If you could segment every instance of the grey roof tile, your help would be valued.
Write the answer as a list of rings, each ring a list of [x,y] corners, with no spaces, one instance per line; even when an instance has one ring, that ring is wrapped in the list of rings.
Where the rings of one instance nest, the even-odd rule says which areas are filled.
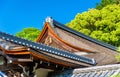
[[[116,70],[111,70],[113,71],[109,71],[106,75],[106,77],[108,77],[114,74],[115,71],[116,73]]]
[[[112,64],[114,65],[110,65],[98,66],[90,67],[86,68],[82,68],[74,69],[72,73],[71,71],[69,74],[71,73],[73,75],[71,76],[67,75],[64,77],[108,77],[114,75],[118,75],[116,74],[120,73],[120,64]],[[66,73],[66,71],[63,72]],[[62,72],[61,75],[63,75]],[[59,77],[59,75],[57,76]],[[67,72],[68,72],[68,71],[67,70]],[[54,76],[53,75],[53,77],[54,77]]]

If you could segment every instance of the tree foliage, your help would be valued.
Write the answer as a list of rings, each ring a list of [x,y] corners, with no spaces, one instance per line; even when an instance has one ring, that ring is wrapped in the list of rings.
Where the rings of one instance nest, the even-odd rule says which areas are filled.
[[[76,30],[92,37],[105,42],[115,46],[120,46],[120,5],[119,5],[113,4],[115,5],[109,5],[100,10],[96,9],[90,9],[89,11],[81,13],[82,14],[78,13],[72,21],[66,24],[68,26]]]
[[[110,76],[111,77],[120,77],[120,73],[118,73],[118,74]]]
[[[96,9],[101,9],[106,6],[112,4],[120,4],[120,0],[101,0],[101,3],[97,4],[99,3],[96,4]]]
[[[36,40],[38,36],[41,32],[39,29],[34,28],[30,27],[31,28],[25,28],[21,31],[17,33],[16,32],[16,36],[29,40],[34,41]]]

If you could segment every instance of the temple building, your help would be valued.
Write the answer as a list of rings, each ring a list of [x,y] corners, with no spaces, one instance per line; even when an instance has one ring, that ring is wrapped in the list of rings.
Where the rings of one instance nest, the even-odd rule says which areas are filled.
[[[119,65],[115,57],[119,53],[115,51],[117,51],[117,47],[111,45],[90,37],[74,30],[58,22],[50,17],[47,17],[45,21],[44,26],[41,33],[38,37],[36,41],[37,42],[34,42],[17,37],[3,32],[0,32],[0,70],[6,72],[6,74],[11,75],[10,72],[14,74],[20,75],[23,74],[27,76],[28,77],[33,77],[34,74],[39,73],[39,76],[36,77],[59,77],[92,77],[96,75],[104,77],[110,76],[114,74],[118,74],[120,69]],[[55,72],[58,71],[54,75],[54,70]],[[66,72],[65,76],[63,74]],[[95,74],[92,76],[93,72]],[[60,72],[64,71],[64,73]],[[104,76],[102,75],[104,72]],[[69,71],[73,70],[72,71],[72,72]],[[114,71],[113,72],[113,73],[110,72]],[[114,67],[116,68],[111,68]],[[42,72],[45,71],[44,73]]]

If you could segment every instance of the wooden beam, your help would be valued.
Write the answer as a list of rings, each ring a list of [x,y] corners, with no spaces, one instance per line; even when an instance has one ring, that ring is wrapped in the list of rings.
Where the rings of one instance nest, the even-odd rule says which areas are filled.
[[[16,64],[7,64],[7,66],[3,65],[0,65],[0,71],[7,71],[12,69],[16,70],[14,69],[22,71],[22,69]]]

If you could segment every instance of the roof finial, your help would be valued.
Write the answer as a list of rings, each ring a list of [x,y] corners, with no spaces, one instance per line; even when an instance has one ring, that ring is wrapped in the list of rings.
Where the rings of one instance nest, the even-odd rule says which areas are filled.
[[[50,27],[54,27],[53,22],[52,16],[51,18],[50,16],[46,18],[46,22],[47,22],[52,26]]]
[[[46,22],[52,23],[53,21],[52,17],[49,16],[46,18]]]

